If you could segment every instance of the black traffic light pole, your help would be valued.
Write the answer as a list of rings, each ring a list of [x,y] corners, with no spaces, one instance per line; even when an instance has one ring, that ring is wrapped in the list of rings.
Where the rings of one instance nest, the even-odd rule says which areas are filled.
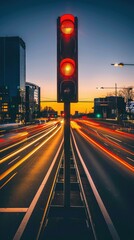
[[[70,102],[64,102],[64,207],[68,208],[69,206],[70,208]]]
[[[64,166],[64,207],[68,208],[69,206],[70,208],[70,103],[73,102],[78,102],[78,21],[77,17],[76,17],[71,14],[65,14],[57,18],[57,102],[63,102],[64,104],[64,159],[65,157]]]

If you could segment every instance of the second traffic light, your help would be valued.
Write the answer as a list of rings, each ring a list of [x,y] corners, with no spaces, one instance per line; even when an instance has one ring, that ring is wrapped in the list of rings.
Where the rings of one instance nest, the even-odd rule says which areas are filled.
[[[78,23],[77,18],[70,14],[66,14],[57,18],[57,101],[60,102],[78,102]]]

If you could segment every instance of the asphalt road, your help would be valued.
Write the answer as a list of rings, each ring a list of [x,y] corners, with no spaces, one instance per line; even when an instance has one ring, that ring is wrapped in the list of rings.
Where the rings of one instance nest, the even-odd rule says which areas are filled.
[[[34,239],[37,233],[40,221],[41,215],[43,213],[43,209],[48,198],[51,183],[44,184],[45,189],[40,187],[45,178],[53,161],[61,143],[63,138],[63,129],[56,125],[49,134],[45,135],[50,129],[44,132],[44,131],[39,135],[33,136],[33,138],[28,139],[26,143],[19,144],[13,151],[9,153],[9,149],[6,150],[4,165],[3,170],[1,175],[2,179],[0,203],[0,228],[0,239],[2,240],[13,239],[17,230],[21,223],[28,210],[33,211],[36,206],[37,198],[41,197],[40,204],[40,210],[34,219],[30,233],[30,238]],[[19,153],[15,154],[16,151],[20,150]],[[38,194],[39,188],[41,193]],[[44,192],[43,197],[40,195]],[[44,135],[45,137],[39,138]],[[28,216],[29,219],[31,213]],[[34,143],[30,145],[29,143]],[[7,155],[9,157],[6,159]],[[35,143],[35,139],[37,140]]]
[[[29,212],[31,211],[27,218],[33,215],[35,217],[26,224],[27,229],[23,231],[24,237],[21,239],[26,239],[25,236],[30,236],[27,238],[34,240],[36,237],[45,205],[49,196],[51,185],[51,180],[46,184],[42,186],[42,184],[48,173],[51,165],[53,163],[58,151],[63,139],[63,128],[59,125],[55,125],[47,129],[43,128],[38,131],[37,129],[30,133],[30,131],[27,138],[21,142],[14,143],[2,153],[1,166],[1,182],[0,205],[0,239],[5,240],[18,239],[14,237],[21,224]],[[102,201],[108,213],[118,235],[121,240],[134,240],[134,209],[133,205],[134,201],[134,195],[133,191],[134,187],[134,154],[133,135],[131,134],[121,132],[108,128],[102,124],[91,121],[78,120],[71,124],[75,140],[80,153]],[[94,215],[99,234],[98,239],[105,240],[105,234],[101,230],[101,223],[98,222],[96,213],[94,209],[93,203],[91,203],[91,210]],[[25,224],[21,227],[24,228]]]
[[[134,191],[133,193],[134,185],[134,156],[133,135],[115,131],[107,128],[103,126],[98,123],[86,121],[76,121],[75,124],[72,124],[73,132],[78,148],[83,159],[85,163],[89,173],[95,185],[107,211],[118,234],[120,240],[124,240],[128,239],[130,240],[134,239],[134,231],[133,233],[134,225]],[[105,239],[103,232],[99,239]],[[100,226],[101,229],[101,223]]]

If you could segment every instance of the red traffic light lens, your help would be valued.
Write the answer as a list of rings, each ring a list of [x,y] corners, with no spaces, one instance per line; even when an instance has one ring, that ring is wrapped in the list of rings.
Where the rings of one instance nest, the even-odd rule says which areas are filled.
[[[70,14],[65,14],[61,16],[60,21],[60,28],[62,33],[66,35],[69,35],[73,33],[74,31],[74,16]]]
[[[67,58],[65,59],[63,59],[60,64],[60,70],[62,75],[67,77],[71,77],[74,73],[75,69],[75,63],[73,59]]]
[[[73,33],[74,31],[74,23],[72,21],[68,20],[64,20],[61,24],[61,30],[63,34],[69,35]]]

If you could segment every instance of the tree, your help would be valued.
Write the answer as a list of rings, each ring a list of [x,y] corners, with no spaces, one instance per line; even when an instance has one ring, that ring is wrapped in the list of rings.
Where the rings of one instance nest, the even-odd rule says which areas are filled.
[[[130,101],[134,100],[134,90],[132,86],[126,88],[125,87],[119,90],[118,95],[124,97],[126,104],[129,100]]]

